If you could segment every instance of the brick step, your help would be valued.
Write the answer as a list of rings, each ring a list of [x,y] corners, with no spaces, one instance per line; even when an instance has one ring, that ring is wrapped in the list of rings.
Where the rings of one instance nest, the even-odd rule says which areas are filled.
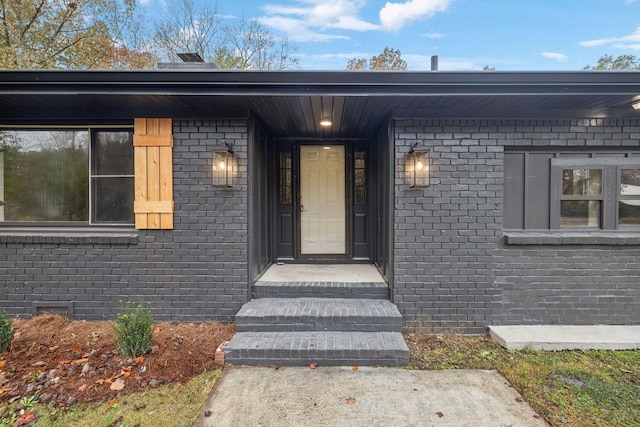
[[[262,298],[252,300],[244,305],[236,316],[236,332],[263,331],[349,331],[372,332],[400,332],[402,327],[402,317],[396,306],[387,300],[377,299],[310,298]]]
[[[389,299],[389,290],[387,284],[382,282],[360,282],[356,283],[346,282],[257,282],[253,287],[252,294],[253,298],[298,298],[305,297],[328,298],[348,298],[371,299]]]
[[[267,365],[290,366],[307,366],[314,361],[319,366],[405,366],[409,360],[409,350],[400,332],[347,332],[325,331],[295,331],[293,332],[238,332],[225,348],[225,362],[234,365]]]

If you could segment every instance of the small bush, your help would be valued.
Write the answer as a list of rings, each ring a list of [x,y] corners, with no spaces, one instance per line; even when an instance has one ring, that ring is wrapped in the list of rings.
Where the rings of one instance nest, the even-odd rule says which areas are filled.
[[[16,329],[13,325],[13,319],[6,319],[6,313],[2,312],[0,315],[0,352],[5,351],[10,345],[16,331]]]
[[[129,302],[125,305],[120,301],[120,307],[121,311],[113,327],[117,335],[115,344],[126,357],[138,357],[147,353],[151,347],[152,339],[152,328],[153,320],[152,318],[150,304],[145,307],[142,303],[136,304]]]

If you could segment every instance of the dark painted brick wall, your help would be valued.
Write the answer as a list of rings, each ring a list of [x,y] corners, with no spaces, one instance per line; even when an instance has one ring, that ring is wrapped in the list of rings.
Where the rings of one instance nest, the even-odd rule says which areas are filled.
[[[119,301],[146,301],[151,303],[155,319],[177,320],[232,319],[248,297],[247,262],[247,120],[202,120],[174,121],[174,230],[140,230],[137,244],[69,243],[40,244],[8,243],[0,244],[0,276],[2,280],[2,293],[0,297],[0,310],[5,310],[11,315],[34,314],[34,304],[53,308],[73,302],[74,317],[85,319],[114,318],[118,312]],[[240,180],[233,191],[213,188],[211,170],[212,148],[221,141],[233,142],[239,161]]]
[[[488,324],[576,323],[581,324],[599,324],[640,323],[640,248],[636,246],[510,246],[502,243],[503,155],[505,146],[534,147],[587,147],[596,150],[602,147],[639,146],[640,121],[592,119],[587,120],[402,120],[395,123],[396,152],[394,258],[394,299],[404,317],[406,330],[441,332],[482,332]],[[404,159],[411,145],[417,141],[432,149],[432,185],[426,189],[410,190],[404,180]]]

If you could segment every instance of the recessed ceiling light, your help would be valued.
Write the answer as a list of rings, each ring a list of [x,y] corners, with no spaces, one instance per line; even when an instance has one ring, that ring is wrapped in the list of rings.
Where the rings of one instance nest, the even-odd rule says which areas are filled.
[[[326,127],[330,126],[332,125],[332,121],[331,119],[327,117],[323,117],[319,122],[321,126]]]

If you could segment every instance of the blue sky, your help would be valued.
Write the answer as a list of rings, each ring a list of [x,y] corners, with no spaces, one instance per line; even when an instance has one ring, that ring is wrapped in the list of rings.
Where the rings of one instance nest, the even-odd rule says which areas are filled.
[[[430,55],[439,55],[439,70],[479,70],[486,66],[494,67],[498,70],[581,70],[584,66],[596,64],[599,57],[605,54],[632,54],[640,56],[640,0],[360,0],[219,0],[216,7],[221,15],[238,16],[257,19],[275,32],[281,31],[297,46],[301,69],[344,69],[349,58],[371,56],[380,53],[387,46],[400,50],[410,70],[430,69]],[[144,8],[153,8],[173,0],[142,0]]]

